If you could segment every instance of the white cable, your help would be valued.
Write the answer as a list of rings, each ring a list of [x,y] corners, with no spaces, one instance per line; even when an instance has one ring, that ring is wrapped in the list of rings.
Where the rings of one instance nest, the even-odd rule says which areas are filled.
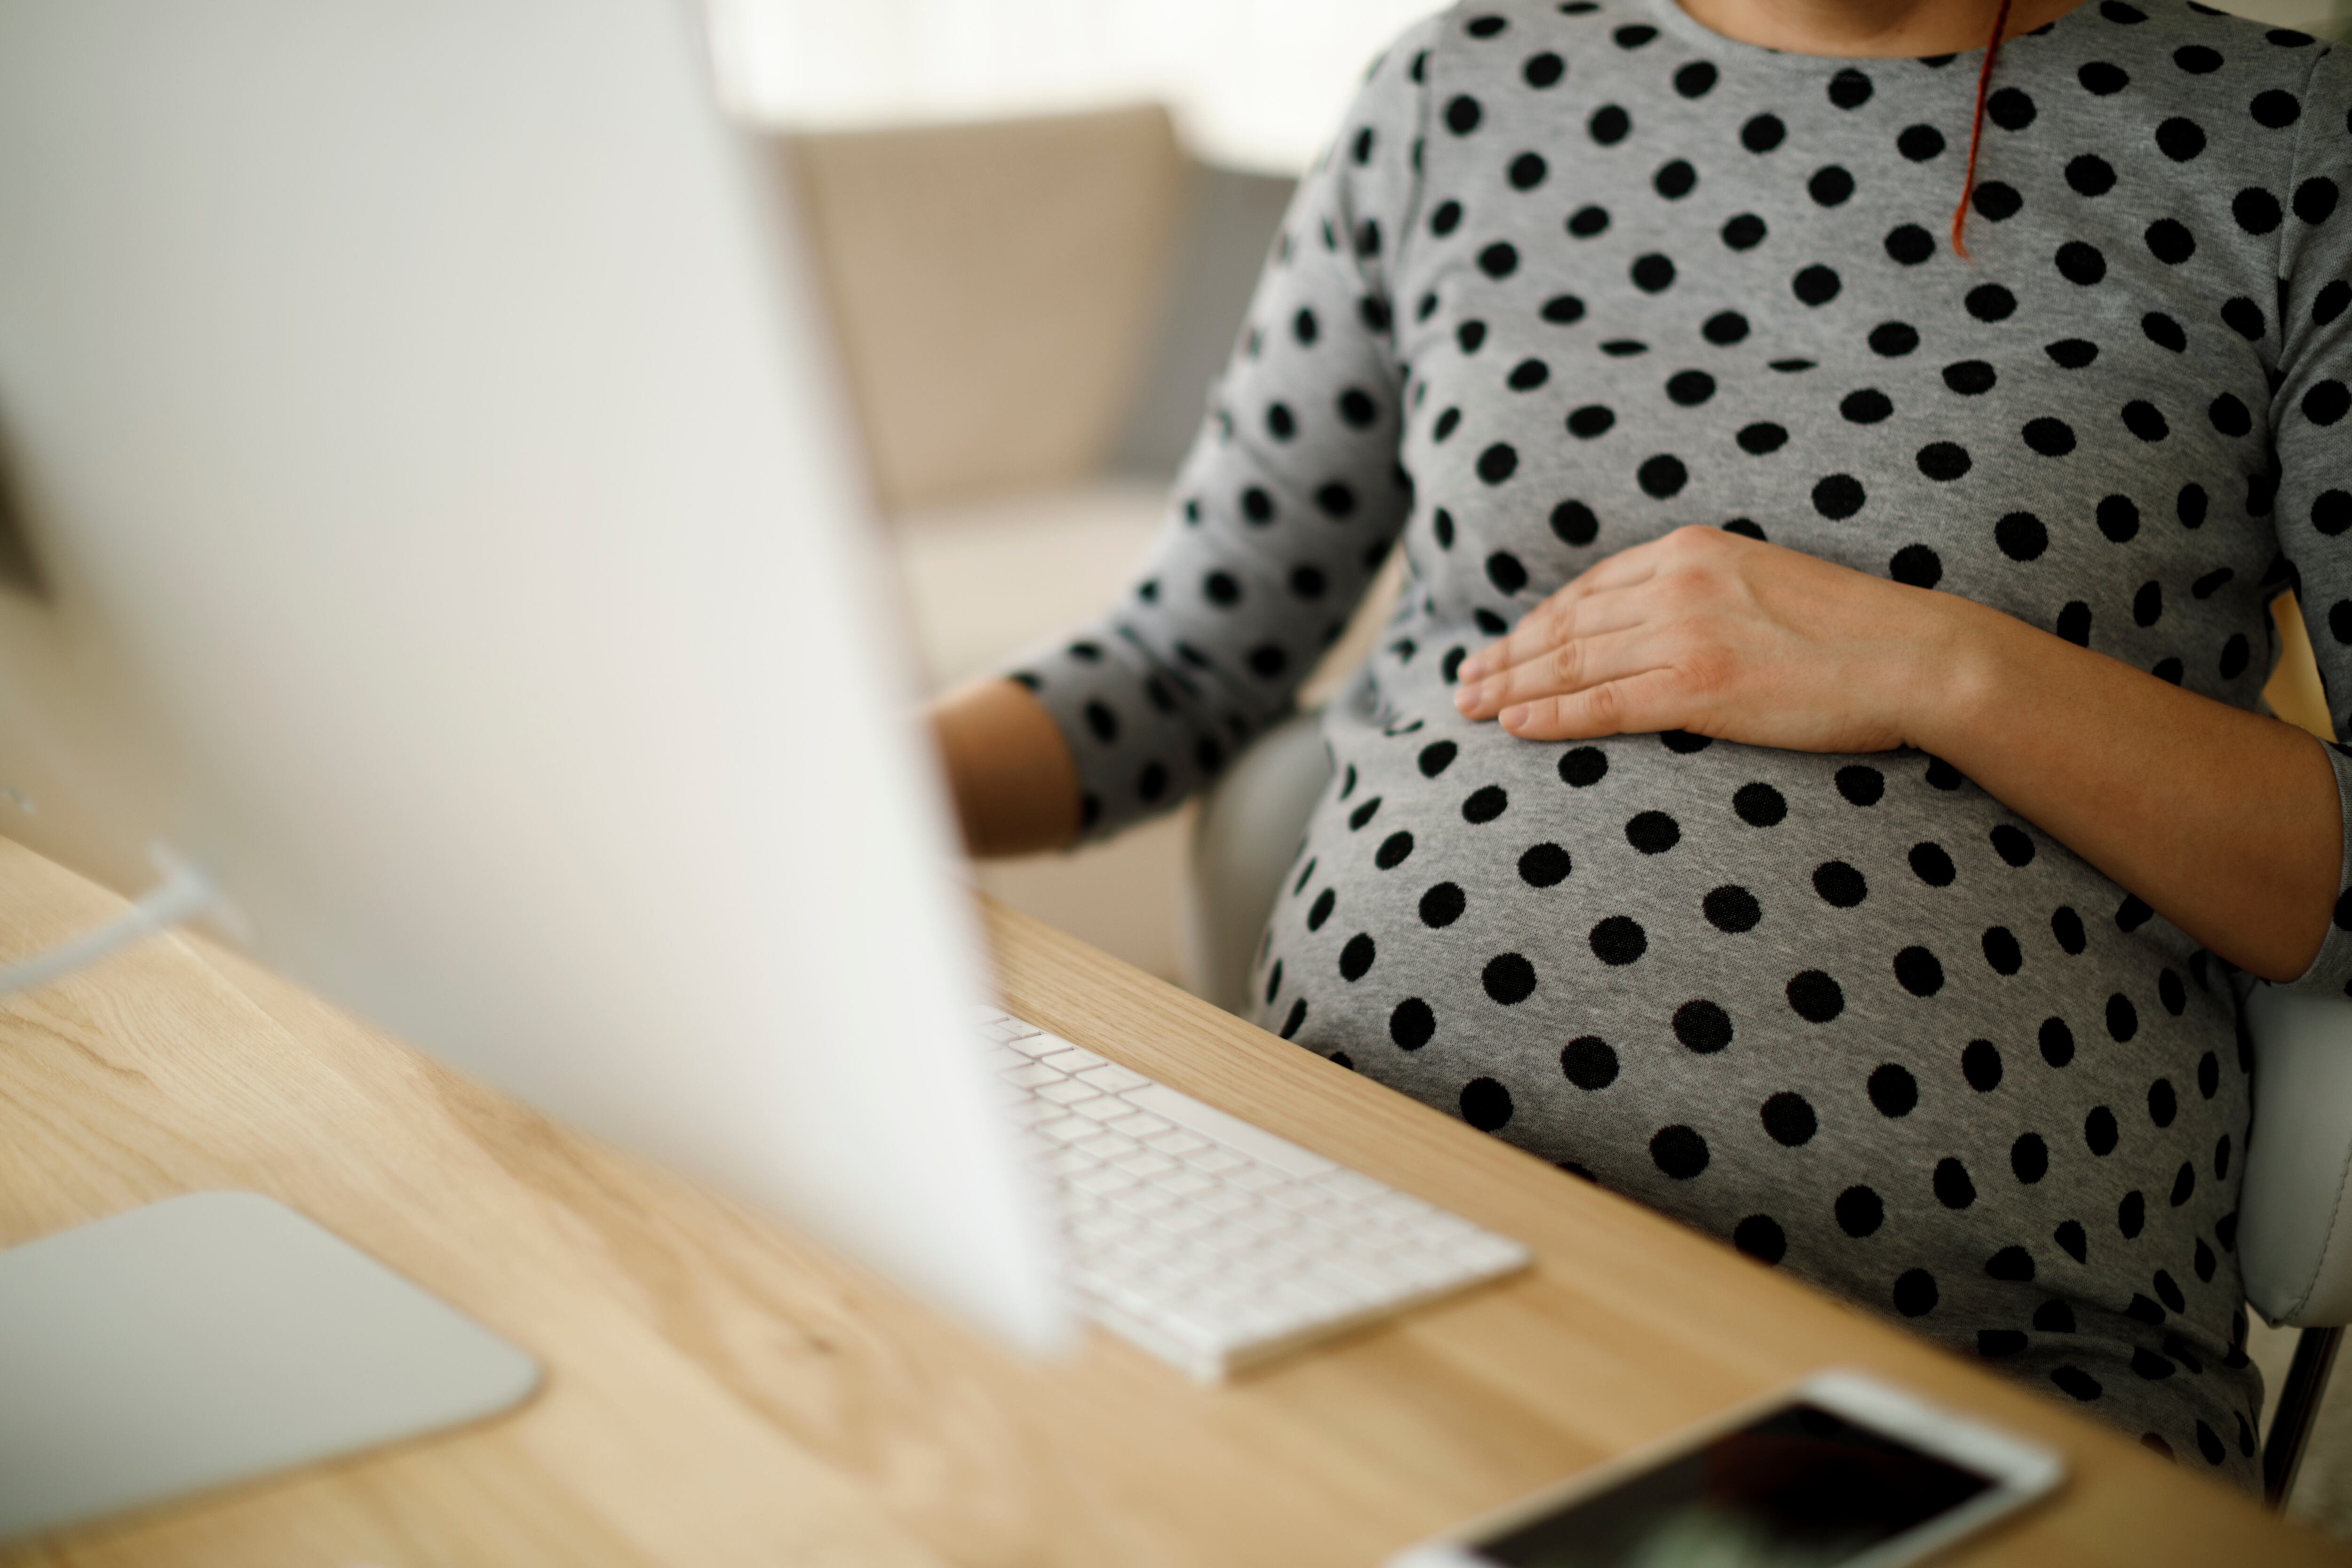
[[[205,911],[220,900],[220,891],[200,869],[158,853],[158,859],[165,872],[164,879],[141,897],[123,916],[26,961],[0,968],[0,995],[43,984],[95,963],[122,948]]]

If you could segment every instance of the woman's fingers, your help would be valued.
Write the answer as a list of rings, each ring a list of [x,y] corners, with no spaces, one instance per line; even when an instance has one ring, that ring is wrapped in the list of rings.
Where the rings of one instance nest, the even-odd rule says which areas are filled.
[[[1692,727],[1677,674],[1670,668],[1655,668],[1565,694],[1546,697],[1507,707],[1500,715],[1501,727],[1517,737],[1535,741],[1590,739],[1628,732],[1648,732]]]
[[[1615,554],[1588,569],[1528,614],[1507,636],[1466,658],[1458,674],[1465,681],[1475,680],[1533,658],[1570,636],[1579,605],[1597,594],[1634,585],[1652,577],[1657,566],[1652,545],[1644,544]]]
[[[1654,636],[1638,625],[1622,629],[1588,636],[1579,635],[1541,651],[1534,657],[1478,680],[1463,682],[1455,693],[1456,707],[1469,719],[1490,719],[1512,705],[1575,692],[1588,687],[1636,674],[1661,664]]]

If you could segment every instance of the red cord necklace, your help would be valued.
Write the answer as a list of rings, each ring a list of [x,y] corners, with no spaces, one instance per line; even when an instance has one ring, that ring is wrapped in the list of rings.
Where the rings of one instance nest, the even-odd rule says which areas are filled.
[[[2010,16],[2011,0],[2000,0],[1979,73],[1963,190],[1952,218],[1951,239],[1954,251],[1964,258],[1969,257],[1963,232],[1974,189],[1990,82]]]

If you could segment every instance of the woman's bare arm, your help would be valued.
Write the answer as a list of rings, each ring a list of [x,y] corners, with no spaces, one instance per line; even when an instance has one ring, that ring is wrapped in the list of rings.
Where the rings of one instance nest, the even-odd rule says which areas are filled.
[[[992,679],[972,682],[934,703],[931,718],[967,847],[977,858],[1013,856],[1066,847],[1078,837],[1080,788],[1076,766],[1065,739],[1045,709],[1026,689],[1009,679]]]
[[[1908,744],[1941,758],[2223,958],[2267,980],[2292,980],[2307,969],[2322,944],[2337,895],[2343,834],[2335,773],[2318,742],[2285,723],[2197,695],[1962,597],[1893,583],[1802,553],[1708,529],[1687,528],[1598,563],[1530,613],[1508,637],[1463,663],[1456,701],[1465,714],[1537,741],[1678,729],[1738,742],[1814,752],[1873,752]]]
[[[2338,891],[2342,826],[2336,778],[2316,739],[2291,725],[2181,689],[1986,608],[1963,601],[1961,647],[1933,710],[1920,714],[1914,743],[1954,764],[1997,798],[2107,874],[2217,954],[2269,981],[2298,977],[2318,953]]]

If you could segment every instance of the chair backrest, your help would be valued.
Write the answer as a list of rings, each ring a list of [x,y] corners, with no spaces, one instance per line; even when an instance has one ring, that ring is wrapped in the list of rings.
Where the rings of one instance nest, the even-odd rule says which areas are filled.
[[[1297,852],[1308,817],[1333,774],[1331,759],[1319,733],[1319,712],[1298,714],[1255,742],[1202,798],[1193,831],[1182,922],[1182,974],[1187,989],[1229,1012],[1245,1016],[1250,1007],[1248,983],[1261,933],[1282,889],[1281,881]]]
[[[2273,1324],[2321,1327],[2352,1323],[2352,1001],[2257,984],[2245,1002],[2245,1016],[2252,1044],[2254,1110],[2242,1180],[2237,1235],[2240,1265],[2248,1300]]]

